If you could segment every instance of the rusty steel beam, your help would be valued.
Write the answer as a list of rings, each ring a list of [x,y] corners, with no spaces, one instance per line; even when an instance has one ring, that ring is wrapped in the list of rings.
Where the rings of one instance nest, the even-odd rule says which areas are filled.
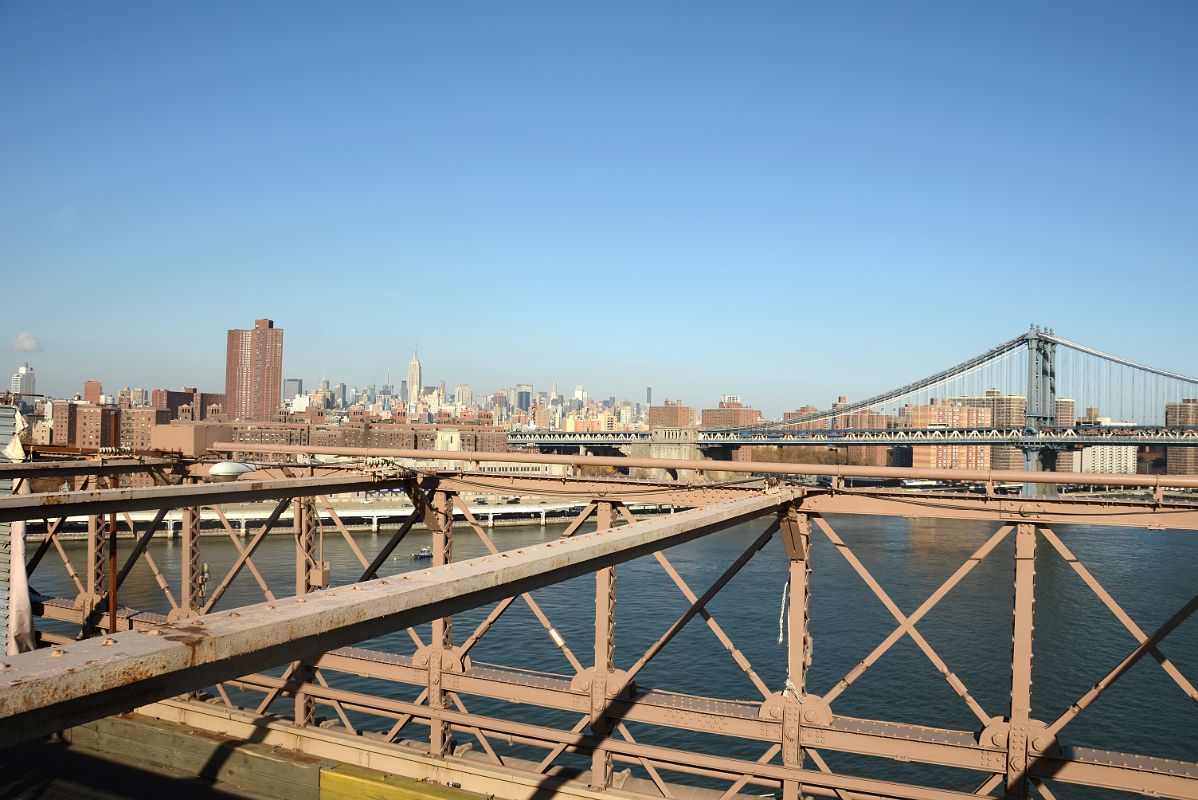
[[[83,492],[60,492],[0,497],[0,522],[122,511],[136,511],[284,498],[315,494],[352,492],[386,488],[403,488],[403,478],[388,478],[353,475],[349,476],[309,477],[270,480],[186,485],[159,486],[150,488],[101,489]]]
[[[584,466],[632,467],[756,474],[827,476],[835,478],[866,477],[937,480],[978,483],[1007,482],[1045,484],[1076,484],[1150,488],[1156,490],[1166,488],[1198,488],[1198,477],[1192,476],[1054,472],[1030,472],[1010,470],[961,470],[816,464],[788,464],[772,462],[698,460],[560,455],[501,452],[471,452],[381,448],[319,447],[292,445],[264,445],[218,442],[211,446],[210,451],[221,452],[294,454],[429,460],[469,464],[486,461]]]
[[[0,463],[0,479],[9,479],[53,477],[88,474],[92,475],[125,474],[151,471],[165,467],[178,466],[182,463],[178,459],[156,458],[117,458],[108,460],[87,459],[81,460],[39,461],[16,463]]]
[[[150,631],[130,631],[12,657],[0,675],[0,747],[218,682],[300,658],[314,658],[321,652],[461,611],[610,566],[723,529],[791,501],[795,492],[782,491],[708,508],[691,510],[601,533],[594,533],[323,592],[172,623]]]

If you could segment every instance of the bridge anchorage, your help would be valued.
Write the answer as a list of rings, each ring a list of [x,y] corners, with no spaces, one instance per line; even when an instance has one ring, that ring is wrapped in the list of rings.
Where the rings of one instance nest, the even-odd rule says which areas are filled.
[[[1096,482],[1152,494],[1141,498],[1022,498],[935,491],[843,488],[847,476],[961,478],[928,470],[841,467],[828,489],[784,483],[680,483],[476,473],[464,459],[561,460],[580,467],[612,458],[362,450],[358,456],[397,459],[394,471],[363,474],[360,467],[274,467],[233,482],[0,497],[0,523],[48,522],[26,565],[32,585],[57,593],[34,595],[40,649],[5,658],[0,677],[0,743],[5,746],[133,709],[122,725],[171,726],[302,754],[332,776],[340,763],[447,784],[494,797],[784,797],[892,798],[1089,797],[1095,786],[1131,795],[1198,799],[1198,691],[1185,672],[1198,664],[1192,617],[1198,603],[1189,575],[1198,505],[1181,494],[1198,488],[1198,477],[1090,475]],[[564,529],[508,543],[481,524],[467,498],[484,488],[529,498],[574,498],[580,510]],[[375,534],[353,533],[334,496],[367,488],[401,490],[412,513]],[[695,462],[671,468],[788,476],[816,475],[828,466]],[[272,503],[267,523],[245,537],[225,522],[229,505],[247,501]],[[133,512],[187,509],[181,539],[159,543],[161,519],[135,526]],[[86,546],[76,546],[60,534],[70,514],[89,519]],[[431,564],[397,556],[404,540],[430,542]],[[675,513],[640,518],[629,508],[648,502],[670,507]],[[290,536],[269,537],[285,508],[293,510]],[[1031,482],[1077,481],[1079,475],[1017,474]],[[115,570],[101,557],[114,542],[127,568]],[[207,588],[197,582],[196,563],[214,564]],[[207,521],[221,526],[217,538],[197,535]],[[1010,473],[965,476],[994,484]]]

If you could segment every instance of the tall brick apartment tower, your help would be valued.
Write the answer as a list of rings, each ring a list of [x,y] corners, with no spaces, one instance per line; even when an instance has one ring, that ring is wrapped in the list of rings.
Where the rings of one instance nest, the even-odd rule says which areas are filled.
[[[227,343],[225,412],[227,420],[271,420],[281,404],[283,329],[275,328],[272,319],[257,319],[253,329],[245,330],[237,329],[229,330]]]
[[[1190,447],[1168,447],[1166,451],[1166,470],[1169,475],[1198,475],[1198,448]],[[1176,403],[1166,403],[1165,414],[1165,424],[1170,427],[1198,425],[1198,399],[1188,398]]]

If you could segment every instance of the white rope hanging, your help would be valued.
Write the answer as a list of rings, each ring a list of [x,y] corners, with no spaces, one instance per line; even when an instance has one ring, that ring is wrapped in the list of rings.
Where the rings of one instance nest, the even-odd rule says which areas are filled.
[[[781,601],[778,625],[778,634],[777,643],[780,645],[784,643],[786,604],[787,596],[789,588],[789,578],[784,585]]]

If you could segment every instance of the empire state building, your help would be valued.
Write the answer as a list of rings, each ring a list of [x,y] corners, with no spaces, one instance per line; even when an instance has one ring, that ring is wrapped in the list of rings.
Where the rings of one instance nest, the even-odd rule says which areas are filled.
[[[415,351],[408,365],[407,379],[408,395],[406,399],[409,407],[414,410],[418,402],[420,395],[422,383],[422,379],[421,364]]]

